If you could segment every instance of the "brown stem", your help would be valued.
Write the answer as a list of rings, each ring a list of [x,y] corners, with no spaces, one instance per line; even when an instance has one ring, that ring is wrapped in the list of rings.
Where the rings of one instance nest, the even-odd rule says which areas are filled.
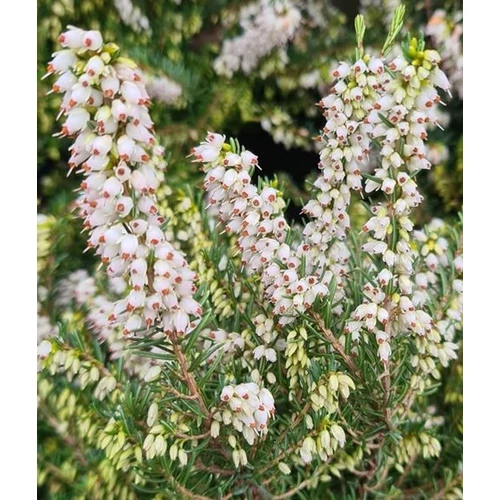
[[[353,359],[350,355],[346,353],[342,345],[338,339],[334,335],[332,331],[326,327],[323,320],[319,314],[315,312],[311,312],[311,316],[317,321],[318,325],[326,338],[344,361],[347,366],[351,372],[361,379],[361,375],[360,371],[357,367]]]
[[[193,400],[197,399],[197,395],[193,394],[190,395],[182,393],[171,387],[166,387],[165,390],[167,392],[174,395],[178,398],[182,399]]]
[[[173,349],[179,363],[184,378],[188,386],[190,392],[193,398],[197,400],[203,413],[204,413],[208,419],[210,417],[210,413],[197,386],[196,382],[193,376],[189,371],[188,363],[184,353],[181,348],[177,334],[172,334],[172,341]]]
[[[437,500],[441,499],[448,489],[452,487],[461,482],[464,474],[460,473],[451,481],[447,484],[445,480],[443,479],[438,480],[435,484],[428,484],[421,486],[408,489],[402,490],[403,498],[407,499],[411,499],[415,498],[415,495],[419,493],[429,493],[437,486],[441,488],[437,493],[430,498],[430,500]]]
[[[174,437],[179,439],[188,440],[194,440],[203,439],[209,436],[210,436],[210,431],[205,432],[205,433],[197,435],[190,435],[182,433],[178,433],[174,434]]]
[[[370,487],[366,485],[363,488],[365,492],[373,492],[378,490],[383,487],[383,486],[388,475],[390,469],[390,465],[385,465],[385,466],[380,477],[378,481],[374,486]],[[374,469],[377,470],[377,468]]]
[[[195,494],[176,481],[172,476],[167,477],[172,481],[176,489],[186,498],[197,500],[213,500],[209,497],[208,497],[201,495]]]
[[[418,456],[418,453],[415,453],[410,459],[405,468],[402,474],[399,478],[395,483],[396,488],[400,488],[403,484],[411,470],[412,467]]]
[[[389,364],[384,362],[384,370],[381,381],[383,390],[383,397],[384,409],[385,421],[389,429],[392,430],[393,428],[392,420],[392,415],[389,407],[390,385],[390,379]]]
[[[214,465],[208,465],[208,466],[202,463],[200,459],[195,462],[197,469],[225,476],[231,476],[236,474],[236,470],[223,469],[218,467]]]
[[[303,481],[298,485],[294,488],[281,495],[274,495],[272,500],[279,500],[289,498],[299,491],[308,486],[312,481],[316,479],[317,475],[320,475],[323,471],[327,469],[328,464],[323,465],[325,466],[319,468],[312,477],[307,479]]]

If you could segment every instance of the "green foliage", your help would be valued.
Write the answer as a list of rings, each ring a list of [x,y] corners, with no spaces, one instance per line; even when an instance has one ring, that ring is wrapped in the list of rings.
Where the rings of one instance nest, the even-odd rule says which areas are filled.
[[[96,336],[94,312],[119,296],[92,253],[81,253],[87,242],[72,211],[78,178],[65,176],[68,141],[53,138],[59,98],[49,93],[49,80],[40,81],[38,91],[40,206],[45,215],[38,222],[39,331],[49,329],[39,361],[38,464],[39,497],[52,499],[79,498],[313,499],[398,498],[461,498],[462,387],[462,330],[458,319],[450,336],[460,348],[459,360],[439,362],[444,339],[400,335],[393,344],[390,370],[379,360],[376,337],[364,333],[359,343],[344,332],[352,312],[364,301],[364,285],[374,280],[374,261],[355,251],[348,256],[347,297],[339,304],[336,279],[332,279],[327,294],[291,325],[279,326],[273,317],[272,305],[262,299],[263,285],[258,277],[246,274],[233,236],[224,232],[208,211],[199,185],[200,178],[186,154],[207,130],[241,130],[247,122],[261,122],[277,142],[313,150],[312,138],[324,122],[310,104],[319,100],[328,87],[332,61],[362,56],[363,46],[389,51],[399,33],[426,22],[421,2],[410,3],[404,25],[400,9],[391,24],[383,9],[367,9],[365,18],[356,18],[356,35],[345,29],[346,15],[320,1],[324,23],[302,29],[285,50],[289,61],[284,65],[276,51],[269,53],[248,76],[239,71],[231,78],[217,76],[212,66],[224,40],[242,31],[236,21],[240,7],[247,3],[240,0],[133,2],[149,20],[150,30],[138,31],[123,23],[112,3],[101,0],[39,0],[38,77],[42,78],[59,34],[67,24],[102,30],[104,38],[112,39],[150,75],[165,76],[182,86],[182,95],[171,104],[154,102],[151,113],[159,138],[169,151],[168,183],[163,182],[157,194],[167,240],[184,253],[191,269],[197,273],[196,299],[205,310],[198,325],[185,337],[166,338],[155,331],[125,339],[117,328]],[[417,218],[423,233],[411,245],[417,256],[414,273],[428,274],[427,255],[444,256],[428,283],[434,323],[454,317],[461,306],[455,284],[461,279],[461,222],[457,216],[461,206],[462,141],[456,123],[448,133],[432,132],[436,147],[454,147],[425,180],[430,199]],[[256,445],[249,445],[232,425],[223,425],[225,405],[219,396],[226,385],[254,381],[271,386],[277,413]],[[299,187],[286,172],[273,180],[258,178],[258,187],[276,187],[284,208],[290,200],[300,206],[312,196],[311,183]],[[367,240],[362,228],[373,200],[356,200],[351,206],[350,248],[358,249]],[[282,339],[287,341],[276,363],[254,358],[251,351],[261,344],[260,319],[271,320],[270,330],[277,333],[269,345],[279,351]],[[79,299],[69,278],[82,268],[88,272],[78,282],[92,278],[92,292]],[[317,450],[334,449],[326,461],[317,454],[307,466],[299,458],[312,441]],[[238,333],[244,348],[214,341],[214,332]],[[448,213],[447,221],[428,224],[430,213]],[[303,77],[315,71],[319,75],[315,86],[303,85]],[[289,242],[300,239],[301,225],[295,224],[287,237]],[[240,153],[245,148],[232,138],[225,150]],[[460,120],[460,100],[452,102],[452,118]],[[376,180],[368,171],[364,178]]]

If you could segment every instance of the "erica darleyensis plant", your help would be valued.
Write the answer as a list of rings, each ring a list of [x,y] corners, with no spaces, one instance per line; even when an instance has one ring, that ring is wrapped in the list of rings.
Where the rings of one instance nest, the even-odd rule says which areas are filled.
[[[101,261],[96,270],[79,270],[56,280],[46,278],[59,264],[45,249],[58,247],[56,220],[39,218],[39,415],[43,431],[39,452],[39,483],[51,493],[102,498],[319,498],[360,498],[377,492],[395,497],[436,494],[452,499],[461,496],[460,414],[444,387],[456,394],[461,372],[459,363],[462,313],[462,248],[460,226],[437,219],[416,230],[412,215],[423,199],[418,187],[418,172],[431,168],[426,145],[428,127],[439,124],[437,110],[450,88],[436,51],[426,49],[423,39],[410,38],[394,48],[405,10],[398,8],[381,52],[364,51],[364,18],[356,18],[357,48],[352,60],[335,65],[330,92],[319,103],[326,121],[317,139],[320,145],[318,175],[303,211],[306,224],[289,223],[285,216],[286,198],[276,181],[255,178],[259,158],[232,139],[211,131],[189,156],[204,173],[204,192],[169,190],[166,158],[148,111],[151,104],[140,69],[112,43],[104,43],[100,33],[71,27],[59,37],[62,48],[48,65],[48,75],[54,75],[53,91],[62,94],[60,135],[71,139],[69,169],[82,179],[74,210],[82,220],[89,250]],[[367,209],[363,223],[350,219],[357,206]],[[371,174],[364,173],[367,162],[377,165]]]

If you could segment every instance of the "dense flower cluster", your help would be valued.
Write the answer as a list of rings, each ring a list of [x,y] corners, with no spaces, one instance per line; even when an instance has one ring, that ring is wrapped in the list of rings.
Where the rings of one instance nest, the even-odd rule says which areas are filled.
[[[78,201],[79,214],[89,232],[88,247],[94,249],[106,265],[109,277],[122,277],[128,285],[125,297],[114,303],[107,319],[122,325],[125,334],[158,325],[167,333],[186,333],[190,327],[190,317],[201,313],[200,307],[192,297],[195,290],[193,282],[195,275],[190,271],[184,258],[166,239],[162,226],[165,220],[159,215],[155,195],[166,166],[163,148],[157,144],[148,110],[150,101],[141,76],[134,63],[116,55],[116,46],[104,45],[100,32],[71,28],[59,37],[64,49],[54,54],[54,58],[49,64],[47,72],[60,74],[53,86],[53,91],[64,93],[60,111],[66,117],[60,136],[77,136],[71,148],[70,170],[77,168],[85,177],[81,185],[82,194]]]
[[[219,219],[225,226],[227,232],[238,235],[238,246],[242,254],[242,262],[250,273],[260,273],[266,294],[274,305],[274,313],[280,317],[279,322],[281,326],[294,320],[298,313],[303,312],[312,305],[317,297],[326,295],[328,289],[325,283],[330,283],[333,275],[332,270],[317,269],[315,274],[306,275],[300,271],[301,257],[307,255],[310,247],[309,243],[301,243],[296,250],[285,241],[290,228],[283,215],[284,201],[281,195],[275,188],[267,186],[259,189],[251,183],[251,171],[257,164],[257,157],[249,151],[244,151],[240,154],[230,151],[230,147],[224,143],[225,137],[218,134],[209,133],[205,141],[199,146],[193,149],[194,161],[203,162],[203,169],[206,173],[204,187],[207,192],[209,204],[217,209]],[[313,265],[311,261],[306,270],[313,270]],[[276,260],[282,263],[281,267]]]
[[[224,40],[221,55],[214,61],[214,68],[220,74],[231,76],[236,72],[240,70],[247,74],[255,68],[262,57],[268,54],[274,49],[281,47],[287,43],[294,35],[301,22],[301,13],[290,0],[281,0],[274,2],[267,0],[260,0],[243,8],[240,13],[240,23],[243,33],[232,39]]]
[[[145,79],[145,84],[147,92],[151,99],[167,104],[171,104],[178,100],[182,93],[182,87],[177,83],[165,76],[161,76],[147,75]]]
[[[229,385],[224,387],[221,395],[221,399],[227,406],[222,412],[221,421],[226,425],[232,424],[237,431],[241,432],[249,445],[253,445],[257,437],[268,432],[268,422],[275,412],[274,399],[270,392],[266,389],[252,382],[235,385]]]
[[[463,311],[463,284],[462,280],[463,266],[463,260],[461,250],[450,258],[448,241],[445,223],[440,219],[433,219],[424,230],[416,230],[413,235],[417,246],[413,253],[422,263],[415,276],[415,287],[411,299],[416,307],[423,308],[433,303],[433,297],[444,293],[438,307],[434,309],[432,327],[427,335],[416,337],[417,354],[413,356],[411,361],[416,370],[411,382],[413,386],[422,390],[430,380],[424,376],[429,375],[438,380],[440,375],[436,362],[447,368],[451,360],[457,359],[459,346],[457,343],[456,332],[462,329]],[[441,278],[443,270],[450,273],[455,278],[444,288]]]
[[[444,74],[438,67],[439,55],[434,51],[421,49],[414,38],[410,44],[404,57],[400,55],[386,64],[393,75],[381,88],[366,121],[370,122],[369,139],[379,146],[381,163],[375,170],[373,178],[366,183],[365,191],[369,193],[379,190],[386,194],[387,202],[372,207],[373,215],[363,227],[363,231],[369,234],[368,240],[361,249],[372,257],[380,256],[382,262],[377,274],[377,283],[366,283],[364,290],[365,300],[353,313],[353,321],[348,324],[347,331],[358,337],[360,328],[374,333],[379,345],[379,356],[386,363],[391,352],[390,340],[393,335],[410,331],[422,336],[432,330],[432,317],[423,309],[417,308],[411,299],[412,289],[413,259],[410,243],[413,224],[409,218],[411,210],[421,203],[422,197],[412,177],[421,170],[430,168],[431,164],[426,157],[426,148],[424,142],[427,138],[426,126],[430,123],[437,123],[436,107],[440,100],[436,87],[448,91],[450,86]]]
[[[125,332],[118,326],[110,324],[108,318],[114,309],[114,302],[100,291],[94,278],[85,270],[79,270],[72,273],[59,282],[57,302],[59,306],[69,311],[74,308],[78,309],[83,308],[86,312],[86,322],[92,329],[101,343],[105,341],[111,359],[122,360],[124,369],[129,373],[145,380],[150,380],[159,375],[160,367],[155,359],[139,356],[126,349],[127,343],[123,335]],[[112,278],[109,282],[109,289],[116,294],[122,294],[127,285],[122,278]],[[158,352],[158,348],[152,347],[151,352]]]
[[[305,439],[300,448],[299,453],[300,457],[304,464],[312,463],[313,457],[318,456],[321,460],[326,462],[334,453],[339,447],[343,448],[346,442],[346,437],[344,429],[336,423],[331,423],[328,428],[323,429],[319,434],[316,440],[309,436]]]
[[[305,127],[297,127],[294,123],[292,116],[282,109],[275,108],[268,111],[261,120],[261,127],[272,136],[274,142],[278,144],[283,144],[286,149],[294,147],[299,147],[305,150],[311,150],[315,147],[317,147],[317,143],[311,141],[310,133]]]
[[[224,137],[210,133],[205,142],[193,150],[196,160],[206,164],[205,188],[208,192],[209,202],[219,207],[219,219],[226,223],[226,229],[234,233],[258,232],[248,241],[243,240],[242,251],[247,251],[261,232],[265,237],[266,252],[252,268],[256,270],[264,266],[262,275],[267,294],[275,305],[274,312],[280,315],[280,324],[292,321],[294,316],[310,307],[318,296],[324,296],[327,292],[326,284],[330,283],[334,277],[337,285],[337,302],[342,296],[342,278],[349,255],[346,247],[342,242],[350,225],[347,210],[350,200],[350,189],[361,191],[361,172],[363,164],[367,162],[370,145],[369,135],[374,125],[365,122],[377,99],[381,88],[389,82],[382,60],[374,58],[369,61],[358,60],[354,65],[341,64],[334,72],[337,82],[332,89],[332,93],[321,101],[327,121],[321,139],[323,147],[320,153],[320,176],[315,183],[317,194],[302,210],[312,219],[304,228],[304,240],[296,249],[283,242],[289,229],[284,218],[278,232],[267,221],[268,229],[263,222],[254,229],[252,225],[272,216],[273,212],[259,212],[258,199],[256,208],[247,209],[247,203],[242,198],[253,197],[257,191],[250,183],[249,166],[233,152],[224,151]],[[273,261],[274,255],[289,269],[284,270]],[[304,258],[305,268],[299,276],[299,264]],[[225,166],[236,166],[235,170],[225,170]],[[235,178],[225,182],[225,176]],[[253,213],[247,218],[247,210]]]
[[[433,43],[439,50],[443,61],[442,65],[444,70],[448,76],[453,87],[461,98],[463,98],[463,56],[462,37],[463,33],[462,18],[462,12],[459,10],[451,20],[444,10],[440,9],[435,11],[429,20],[425,29],[426,34],[431,37]]]
[[[237,352],[243,350],[245,346],[245,340],[239,333],[235,332],[229,333],[220,329],[218,330],[205,332],[208,338],[204,343],[204,347],[206,350],[210,349],[213,351],[207,359],[208,364],[212,362],[221,354],[233,355]]]
[[[314,184],[318,194],[304,207],[303,212],[311,218],[304,230],[305,240],[311,248],[309,252],[317,265],[322,269],[328,263],[331,268],[334,262],[341,264],[346,262],[348,255],[346,248],[332,245],[335,240],[344,240],[350,227],[348,211],[350,200],[350,190],[360,192],[362,188],[361,175],[363,165],[367,163],[371,145],[370,136],[374,125],[369,117],[379,96],[380,91],[390,81],[384,70],[384,62],[378,58],[367,58],[356,61],[353,65],[342,63],[333,70],[334,83],[330,94],[318,103],[323,108],[326,121],[320,140],[322,145],[319,167],[321,173]],[[338,268],[338,274],[342,274],[342,268]]]
[[[144,15],[138,7],[133,4],[132,0],[113,0],[116,9],[122,21],[136,31],[140,32],[145,30],[146,32],[150,30],[150,24],[148,18]]]

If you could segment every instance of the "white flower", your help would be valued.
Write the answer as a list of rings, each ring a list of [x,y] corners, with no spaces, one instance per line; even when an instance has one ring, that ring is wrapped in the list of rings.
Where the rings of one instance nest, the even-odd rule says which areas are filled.
[[[99,50],[103,43],[103,41],[101,33],[97,31],[88,31],[84,33],[83,40],[83,46],[90,50],[95,51]]]
[[[152,122],[147,107],[150,101],[139,72],[128,64],[115,62],[105,50],[101,34],[96,31],[83,31],[72,27],[60,37],[62,43],[71,48],[56,53],[48,71],[62,73],[54,86],[54,90],[66,93],[61,108],[66,118],[60,135],[77,135],[71,150],[70,168],[81,166],[85,178],[81,185],[82,192],[78,201],[79,213],[89,234],[88,243],[108,266],[108,276],[120,279],[120,291],[126,297],[116,303],[108,317],[121,326],[126,334],[156,326],[165,328],[163,332],[185,334],[191,327],[191,316],[199,316],[202,310],[192,297],[195,290],[193,283],[194,273],[188,270],[187,263],[179,252],[165,242],[166,237],[162,229],[164,219],[158,215],[155,196],[165,164],[163,149],[157,145]],[[98,124],[93,129],[92,119]]]
[[[274,400],[270,392],[254,383],[247,383],[234,386],[231,385],[224,387],[221,394],[221,400],[229,405],[232,415],[231,422],[236,429],[243,434],[246,441],[251,445],[253,444],[255,439],[258,435],[267,433],[267,427],[269,419],[273,416],[275,411],[274,404]]]
[[[258,65],[260,59],[269,54],[272,50],[284,46],[287,41],[293,37],[301,22],[301,12],[288,0],[280,0],[273,2],[266,0],[261,0],[242,8],[239,14],[240,18],[239,24],[243,27],[243,33],[238,37],[224,40],[220,56],[214,62],[214,68],[217,73],[231,77],[235,72],[240,70],[247,75]]]
[[[150,30],[150,26],[148,18],[144,15],[138,7],[133,4],[131,0],[112,0],[120,17],[122,21],[133,29],[138,32],[144,31],[148,32]]]

